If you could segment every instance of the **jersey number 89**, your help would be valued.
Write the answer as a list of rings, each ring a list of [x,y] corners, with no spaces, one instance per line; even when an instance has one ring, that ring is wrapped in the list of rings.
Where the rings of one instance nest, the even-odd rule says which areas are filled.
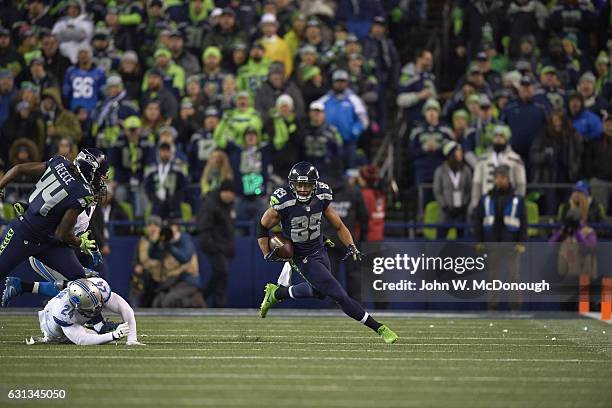
[[[315,239],[320,236],[320,228],[322,213],[318,212],[309,216],[302,216],[291,218],[291,241],[295,243],[300,243]]]

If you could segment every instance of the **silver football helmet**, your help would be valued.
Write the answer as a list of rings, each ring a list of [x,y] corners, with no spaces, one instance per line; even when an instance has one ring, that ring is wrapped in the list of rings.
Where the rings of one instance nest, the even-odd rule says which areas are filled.
[[[77,280],[73,281],[68,284],[68,291],[69,301],[74,308],[82,315],[86,317],[92,317],[100,313],[103,305],[102,295],[98,287],[92,282],[86,279],[82,278]]]

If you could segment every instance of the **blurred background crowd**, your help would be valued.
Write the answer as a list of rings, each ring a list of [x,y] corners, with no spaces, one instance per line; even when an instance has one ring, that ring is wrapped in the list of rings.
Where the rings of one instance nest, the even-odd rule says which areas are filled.
[[[233,248],[228,237],[251,224],[266,207],[269,194],[285,181],[291,165],[300,160],[311,161],[334,191],[336,209],[361,241],[378,241],[386,237],[500,240],[545,239],[557,227],[557,240],[593,233],[605,238],[612,190],[612,81],[610,71],[612,27],[611,0],[585,0],[263,0],[90,0],[0,0],[0,172],[20,162],[43,160],[58,153],[71,159],[83,147],[94,146],[106,150],[112,164],[108,200],[100,209],[100,243],[111,235],[141,233],[129,223],[110,225],[109,221],[148,221],[147,234],[182,243],[180,229],[166,225],[165,220],[188,222],[217,274],[207,296],[223,285]],[[12,202],[25,200],[34,180],[24,179],[8,190],[1,216],[12,218]],[[169,252],[188,273],[197,276],[197,263],[188,252]],[[141,248],[134,271],[140,276],[152,252]],[[223,293],[217,293],[217,304],[224,304]],[[164,255],[153,259],[160,268]]]

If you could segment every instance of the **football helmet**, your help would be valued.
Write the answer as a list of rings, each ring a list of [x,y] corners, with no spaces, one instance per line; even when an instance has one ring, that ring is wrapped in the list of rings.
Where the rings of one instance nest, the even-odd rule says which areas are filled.
[[[291,168],[288,178],[289,185],[292,192],[298,201],[303,202],[308,202],[316,192],[317,184],[319,180],[319,174],[317,169],[309,162],[299,162]]]
[[[96,148],[86,148],[79,152],[73,163],[77,170],[77,172],[85,183],[91,187],[99,203],[102,197],[106,196],[106,186],[105,181],[108,177],[109,165],[108,159],[102,151]]]
[[[103,305],[102,295],[98,287],[92,282],[86,279],[83,278],[73,281],[68,284],[68,295],[70,304],[82,315],[86,317],[93,317],[100,313]]]

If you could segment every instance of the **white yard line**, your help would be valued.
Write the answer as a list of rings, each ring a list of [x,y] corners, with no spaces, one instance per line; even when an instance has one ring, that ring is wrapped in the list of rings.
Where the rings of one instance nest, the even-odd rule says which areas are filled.
[[[528,358],[437,358],[411,357],[359,357],[319,356],[315,357],[311,356],[253,356],[249,355],[239,356],[234,355],[230,356],[124,356],[107,356],[101,357],[97,354],[85,355],[79,353],[79,355],[46,355],[36,356],[36,359],[45,359],[58,360],[92,358],[114,359],[121,360],[234,360],[266,360],[301,361],[310,360],[319,361],[323,360],[328,361],[446,361],[469,361],[482,362],[486,361],[491,362],[539,362],[562,363],[587,363],[612,364],[612,359],[550,359]],[[32,356],[18,355],[1,356],[7,360],[15,359],[20,360],[27,360],[32,359]]]

